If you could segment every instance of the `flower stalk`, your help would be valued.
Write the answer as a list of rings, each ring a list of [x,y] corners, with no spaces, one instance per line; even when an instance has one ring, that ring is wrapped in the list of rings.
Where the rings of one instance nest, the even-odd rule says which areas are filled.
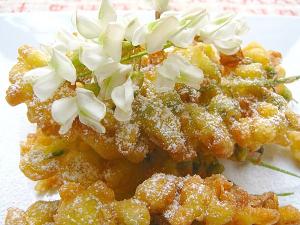
[[[145,51],[142,51],[138,53],[131,55],[121,59],[121,63],[125,63],[130,61],[134,59],[140,58],[148,54],[147,50],[143,50]],[[169,42],[163,47],[163,51],[164,50],[173,46],[175,46],[170,42]]]
[[[273,165],[260,160],[258,160],[252,157],[247,157],[248,161],[249,161],[255,165],[267,168],[268,169],[282,173],[288,175],[295,177],[300,178],[300,175],[294,173],[278,167]]]
[[[277,196],[281,197],[285,197],[289,196],[294,195],[294,192],[289,192],[285,193],[276,193]]]

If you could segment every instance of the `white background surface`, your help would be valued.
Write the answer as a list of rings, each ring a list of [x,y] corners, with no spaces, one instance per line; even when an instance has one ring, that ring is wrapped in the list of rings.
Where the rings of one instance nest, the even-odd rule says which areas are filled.
[[[53,40],[55,32],[63,27],[71,27],[70,16],[65,14],[31,13],[32,14],[13,15],[5,14],[0,16],[0,128],[0,224],[4,219],[5,212],[8,207],[18,207],[24,209],[38,197],[34,192],[34,183],[30,181],[20,172],[18,167],[19,159],[19,144],[27,135],[30,131],[34,131],[34,126],[27,121],[25,105],[21,105],[13,108],[8,105],[5,100],[5,91],[8,86],[8,73],[10,68],[16,61],[18,47],[23,44],[27,44],[37,46],[40,42],[44,43]],[[251,30],[245,38],[245,44],[252,40],[256,40],[263,44],[266,48],[277,50],[283,53],[286,69],[290,75],[300,75],[300,18],[270,17],[249,17],[248,20]],[[266,191],[273,191],[278,193],[285,192],[295,192],[295,194],[289,197],[280,197],[281,204],[293,204],[300,209],[300,179],[295,178],[268,170],[257,166],[228,162],[224,161],[226,168],[225,174],[228,178],[252,193],[262,193]],[[300,174],[300,169],[290,157],[287,151],[269,146],[265,158],[272,163],[281,167]],[[290,85],[294,94],[294,98],[300,102],[300,82]],[[300,106],[293,103],[293,107],[300,113]],[[42,198],[51,198],[51,196],[45,196]]]

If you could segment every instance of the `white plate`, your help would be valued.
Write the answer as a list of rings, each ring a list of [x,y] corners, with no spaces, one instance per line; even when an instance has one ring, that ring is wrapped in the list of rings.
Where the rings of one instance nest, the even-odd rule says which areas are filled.
[[[18,47],[23,44],[27,44],[37,46],[40,42],[44,43],[52,40],[56,31],[63,27],[71,27],[70,14],[44,13],[31,13],[27,14],[6,14],[0,15],[0,117],[0,122],[1,126],[0,133],[0,194],[1,198],[0,205],[0,221],[2,221],[8,207],[19,207],[24,209],[38,198],[53,198],[53,196],[36,196],[34,189],[34,182],[29,181],[19,170],[18,166],[19,160],[19,142],[23,140],[29,132],[34,131],[34,126],[27,121],[26,114],[26,109],[24,105],[13,108],[8,105],[5,100],[5,91],[8,86],[8,72],[11,67],[16,61]],[[245,44],[254,39],[263,44],[266,48],[277,50],[283,53],[285,65],[289,75],[300,75],[300,18],[293,17],[247,17],[251,30],[245,38]],[[237,164],[230,162],[225,162],[226,166],[226,176],[233,181],[253,193],[261,193],[265,191],[286,192],[295,192],[294,196],[286,197],[280,197],[281,204],[293,204],[300,209],[300,179],[298,179],[258,167]],[[272,151],[270,150],[266,156],[267,160],[275,164],[300,174],[300,169],[293,162],[285,151],[279,151],[277,148]],[[293,90],[295,99],[300,102],[299,82],[290,86]],[[141,12],[144,18],[149,18],[149,14]]]

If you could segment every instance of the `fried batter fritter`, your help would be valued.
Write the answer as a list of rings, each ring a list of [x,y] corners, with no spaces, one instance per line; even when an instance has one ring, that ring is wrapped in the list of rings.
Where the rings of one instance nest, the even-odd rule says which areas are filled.
[[[75,183],[70,183],[63,186],[60,190],[61,200],[59,202],[44,202],[40,201],[34,204],[25,212],[18,209],[9,209],[6,220],[6,225],[21,225],[30,224],[34,225],[51,223],[62,225],[95,224],[146,225],[150,224],[157,225],[181,225],[196,224],[219,225],[250,225],[254,224],[267,225],[285,225],[300,224],[300,212],[291,206],[279,207],[277,197],[274,193],[269,192],[262,195],[251,195],[227,180],[221,175],[215,175],[208,178],[204,179],[197,175],[193,176],[179,177],[163,174],[155,174],[137,187],[133,198],[120,201],[115,200],[114,192],[101,181],[96,181],[87,188]]]
[[[131,120],[127,122],[119,122],[113,116],[114,107],[111,101],[106,102],[108,110],[103,122],[107,132],[103,134],[98,133],[76,120],[71,130],[61,138],[68,140],[78,136],[95,150],[102,158],[110,160],[125,158],[132,162],[137,163],[143,161],[149,153],[157,149],[166,151],[176,161],[192,160],[203,153],[223,158],[229,158],[233,156],[236,146],[247,149],[247,151],[256,151],[264,144],[273,143],[285,146],[291,145],[297,139],[300,128],[297,116],[288,108],[287,104],[291,97],[289,90],[282,83],[272,83],[272,79],[284,78],[284,71],[280,65],[281,56],[278,52],[268,51],[256,43],[252,43],[234,56],[227,56],[217,53],[210,44],[198,43],[185,50],[175,48],[174,51],[183,55],[204,71],[205,80],[199,90],[178,83],[174,91],[163,93],[157,93],[152,82],[156,75],[155,69],[150,65],[152,56],[141,64],[144,77],[134,78],[139,80],[140,88],[137,92],[133,104],[133,115]],[[31,86],[24,82],[22,78],[25,71],[46,65],[46,59],[42,52],[28,46],[24,46],[19,49],[19,61],[10,72],[10,79],[11,85],[7,91],[7,101],[13,106],[24,102],[28,108],[28,118],[30,122],[37,123],[38,127],[47,135],[58,135],[59,126],[51,117],[51,104],[57,99],[74,95],[76,86],[66,83],[62,85],[51,99],[42,102],[33,94]],[[90,84],[92,75],[78,76],[78,83],[94,91]],[[82,69],[82,65],[76,65],[78,75]],[[296,159],[298,153],[293,150]],[[165,57],[165,53],[160,56]]]
[[[132,197],[137,186],[138,185],[153,174],[158,172],[182,176],[189,174],[200,174],[207,177],[213,173],[223,172],[216,168],[218,164],[216,158],[209,156],[202,156],[196,160],[185,162],[176,162],[169,158],[167,154],[161,151],[154,151],[146,157],[148,158],[140,163],[132,163],[125,159],[106,160],[101,157],[88,145],[78,137],[73,137],[69,139],[53,135],[45,135],[40,129],[34,134],[29,134],[27,140],[21,146],[20,170],[30,179],[38,182],[36,190],[41,193],[55,190],[64,184],[72,182],[78,183],[87,187],[98,180],[104,181],[108,186],[114,190],[117,200]]]

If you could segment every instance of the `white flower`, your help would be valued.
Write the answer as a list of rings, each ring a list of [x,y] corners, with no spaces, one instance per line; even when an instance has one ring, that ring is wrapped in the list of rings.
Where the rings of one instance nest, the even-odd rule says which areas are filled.
[[[108,45],[106,49],[99,45],[95,44],[90,44],[83,47],[81,51],[79,56],[80,60],[89,70],[93,71],[93,73],[96,77],[98,83],[100,87],[100,97],[105,100],[111,98],[111,93],[113,88],[122,84],[127,80],[127,75],[131,70],[132,66],[119,63],[120,62],[116,61],[111,57],[107,55]],[[115,54],[115,59],[119,59],[118,55],[112,51],[108,54]],[[113,42],[112,40],[109,41]]]
[[[178,14],[177,16],[180,21],[181,26],[180,27],[178,31],[170,38],[170,40],[175,46],[183,48],[186,48],[192,44],[196,35],[199,33],[199,29],[208,23],[208,15],[206,10],[200,9],[193,9],[191,12],[191,10],[184,13],[182,15]]]
[[[157,69],[158,75],[156,80],[156,84],[157,90],[162,92],[172,90],[174,89],[175,83],[182,83],[192,87],[199,90],[201,84],[203,80],[203,71],[197,67],[189,63],[186,59],[181,56],[177,54],[171,54]]]
[[[125,34],[125,29],[121,24],[115,23],[111,23],[107,25],[106,31],[102,37],[102,45],[94,43],[87,43],[82,46],[79,56],[79,60],[92,71],[94,71],[99,68],[108,63],[114,62],[118,62],[121,60],[122,50],[122,42],[124,38]]]
[[[240,37],[243,34],[248,31],[248,27],[244,20],[238,18],[232,14],[227,14],[216,18],[200,30],[200,36],[204,42],[208,43],[212,43],[220,52],[227,55],[231,55],[236,53],[240,48],[242,41]]]
[[[53,96],[56,90],[62,85],[65,80],[71,82],[73,85],[76,81],[76,70],[72,63],[70,59],[62,53],[55,49],[52,49],[52,56],[48,66],[44,67],[37,68],[29,71],[25,73],[23,79],[27,82],[32,83],[33,87],[34,94],[42,101],[44,101]]]
[[[125,28],[123,25],[116,23],[111,23],[109,24],[108,24],[107,28],[103,37],[103,48],[107,56],[111,57],[114,61],[118,62],[121,60],[122,50],[122,41],[124,40],[125,34]]]
[[[163,49],[164,46],[170,38],[171,36],[175,34],[178,30],[180,26],[178,19],[174,16],[168,16],[170,17],[165,17],[155,21],[149,24],[141,26],[135,31],[133,36],[132,43],[135,46],[145,44],[147,49],[148,53],[154,53]]]
[[[110,3],[109,0],[102,0],[98,16],[98,18],[92,18],[84,14],[82,14],[77,12],[76,15],[76,26],[79,33],[86,38],[91,39],[95,38],[99,38],[102,33],[105,32],[107,25],[111,22],[115,22],[117,19],[117,15],[114,9]]]
[[[82,88],[76,88],[76,97],[69,97],[60,99],[53,102],[51,111],[52,117],[57,123],[61,125],[59,133],[63,134],[67,133],[72,126],[73,121],[78,117],[79,117],[80,122],[90,127],[96,131],[100,133],[105,133],[105,127],[99,122],[105,117],[106,111],[106,107],[104,103],[97,99],[93,92]]]
[[[127,77],[129,73],[132,69],[132,65],[114,64],[107,64],[106,66],[102,68],[101,72],[101,74],[99,70],[97,74],[96,74],[98,85],[99,83],[100,89],[99,97],[105,100],[111,99],[111,94],[114,88],[123,84],[127,79]]]
[[[124,40],[125,30],[122,25],[115,23],[111,23],[107,25],[107,30],[103,37],[103,46],[95,43],[91,43],[84,45],[81,49],[79,56],[80,61],[90,70],[91,70],[96,77],[98,83],[100,87],[100,92],[99,96],[103,99],[111,99],[111,93],[113,88],[122,84],[127,80],[127,74],[131,71],[132,65],[124,65],[120,63],[121,58],[122,44],[123,38]]]
[[[66,53],[66,52],[78,50],[83,44],[84,42],[84,40],[79,37],[64,30],[62,30],[58,32],[56,36],[56,40],[54,44],[51,47],[56,49],[61,52]]]
[[[123,26],[126,27],[125,35],[124,38],[128,41],[132,42],[134,33],[141,25],[139,19],[135,16],[130,15],[132,14],[127,14],[129,15],[125,15],[123,20],[122,21]]]
[[[111,98],[111,93],[114,87],[122,85],[126,81],[128,73],[132,70],[132,65],[125,65],[120,63],[121,58],[122,42],[124,38],[125,33],[122,25],[115,23],[110,23],[107,27],[107,31],[104,36],[103,41],[103,46],[95,43],[91,43],[84,45],[81,49],[79,56],[80,61],[90,70],[91,70],[96,77],[98,83],[100,87],[100,92],[99,97],[106,100]]]
[[[161,13],[167,10],[168,8],[169,0],[152,0],[155,10]]]
[[[195,37],[199,32],[199,28],[203,26],[207,23],[208,18],[206,10],[200,9],[194,9],[194,10],[186,12],[182,14],[175,12],[169,11],[162,14],[160,19],[153,22],[149,24],[141,26],[136,30],[133,36],[132,42],[134,46],[141,45],[146,45],[147,50],[149,54],[159,51],[163,49],[167,41],[171,41],[176,47],[186,48],[193,43]]]
[[[134,99],[134,86],[130,77],[125,83],[120,86],[115,87],[112,91],[111,96],[113,101],[116,106],[116,108],[114,114],[115,118],[119,121],[126,121],[130,120],[132,113],[132,103]]]

